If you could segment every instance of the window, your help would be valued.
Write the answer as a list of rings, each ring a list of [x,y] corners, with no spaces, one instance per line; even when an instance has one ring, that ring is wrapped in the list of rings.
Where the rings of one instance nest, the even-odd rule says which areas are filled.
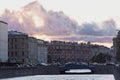
[[[11,52],[11,56],[15,55],[13,54],[15,53]]]
[[[17,48],[17,45],[15,43],[15,48]]]
[[[26,60],[22,59],[22,63],[23,62]]]
[[[17,56],[17,52],[15,52],[15,56]]]
[[[22,56],[24,56],[24,52],[22,52]]]
[[[15,38],[14,41],[17,42],[17,38]]]

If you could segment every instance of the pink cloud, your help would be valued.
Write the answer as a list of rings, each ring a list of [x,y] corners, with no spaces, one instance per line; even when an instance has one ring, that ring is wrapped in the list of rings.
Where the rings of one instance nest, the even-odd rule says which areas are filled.
[[[30,35],[40,35],[40,36],[44,34],[45,35],[49,37],[51,37],[51,39],[67,40],[74,41],[78,41],[83,40],[81,41],[86,41],[99,42],[97,41],[102,40],[102,42],[112,42],[112,37],[110,36],[114,36],[116,32],[115,33],[116,25],[116,24],[114,20],[113,19],[107,20],[103,22],[102,23],[102,29],[98,28],[101,27],[96,23],[95,22],[91,23],[85,23],[81,25],[80,25],[74,20],[73,20],[67,16],[62,12],[47,11],[41,6],[39,2],[35,1],[23,7],[18,11],[12,11],[7,10],[0,16],[1,20],[5,21],[9,24],[8,28],[10,29],[8,30],[15,30],[26,33]],[[102,38],[98,38],[98,36],[102,36]],[[61,38],[59,37],[64,36]],[[108,37],[105,37],[106,36]]]

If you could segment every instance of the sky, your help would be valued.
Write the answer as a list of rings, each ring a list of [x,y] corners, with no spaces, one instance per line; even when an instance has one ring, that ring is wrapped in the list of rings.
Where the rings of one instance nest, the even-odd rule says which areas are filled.
[[[119,6],[120,2],[119,0],[16,0],[0,0],[0,20],[2,20],[8,23],[9,24],[8,27],[9,30],[15,30],[26,33],[32,36],[45,40],[49,41],[53,40],[72,41],[83,42],[87,42],[89,41],[93,43],[93,44],[97,44],[104,45],[108,47],[112,46],[112,38],[116,36],[117,34],[117,28],[119,31],[120,27],[120,9],[119,11],[120,4]]]

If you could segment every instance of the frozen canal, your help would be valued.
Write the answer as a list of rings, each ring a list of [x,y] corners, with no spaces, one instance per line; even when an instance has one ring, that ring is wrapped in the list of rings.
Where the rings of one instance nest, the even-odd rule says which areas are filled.
[[[103,74],[105,75],[38,75],[34,76],[20,77],[12,78],[4,79],[0,79],[3,80],[115,80],[113,75],[107,75]]]

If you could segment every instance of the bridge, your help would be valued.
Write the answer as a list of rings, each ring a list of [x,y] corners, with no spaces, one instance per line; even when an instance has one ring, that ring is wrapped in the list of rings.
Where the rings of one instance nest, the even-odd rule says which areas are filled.
[[[4,67],[2,68],[1,66],[0,71],[0,79],[5,78],[18,77],[22,76],[26,76],[41,75],[64,75],[60,73],[62,72],[61,71],[59,67],[58,69],[58,66],[54,66],[52,65],[50,66],[45,66],[31,67],[10,67],[12,68]],[[103,74],[101,75],[108,74],[112,75],[110,74],[114,75],[115,79],[116,80],[120,80],[120,66],[110,65],[94,65],[94,68],[90,68],[93,70],[93,74],[92,72],[93,76],[95,74]],[[87,66],[86,68],[88,68]],[[63,74],[65,75],[67,74]],[[80,73],[79,75],[81,75]]]

